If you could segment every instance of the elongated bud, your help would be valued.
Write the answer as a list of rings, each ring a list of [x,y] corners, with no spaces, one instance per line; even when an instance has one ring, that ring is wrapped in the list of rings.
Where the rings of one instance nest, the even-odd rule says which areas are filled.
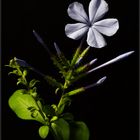
[[[91,88],[95,86],[97,86],[101,84],[105,81],[107,77],[105,76],[103,77],[97,81],[97,82],[92,84],[85,87],[84,86],[85,90]]]
[[[21,59],[19,59],[15,57],[14,60],[15,58],[15,60],[20,66],[25,67],[29,67],[29,64],[27,63],[25,63],[27,62]]]
[[[104,77],[100,79],[97,81],[97,85],[99,85],[103,83],[107,78],[105,75]]]
[[[77,61],[77,60],[79,57],[81,50],[81,46],[77,48],[71,61],[71,66],[75,65]]]
[[[27,67],[31,70],[35,72],[43,77],[47,76],[46,75],[42,73],[38,70],[34,68],[34,67],[30,65],[25,61],[21,59],[19,59],[15,57],[16,58],[14,58],[19,65],[23,67]]]
[[[57,44],[54,42],[54,46],[56,50],[58,56],[62,55],[61,54],[61,52]]]
[[[85,55],[86,55],[90,48],[90,46],[88,46],[80,55],[76,63],[78,65],[81,61]]]
[[[33,33],[39,43],[42,44],[42,45],[46,50],[51,57],[51,52],[50,51],[43,40],[34,29],[33,32]]]
[[[76,71],[78,73],[85,71],[86,69],[97,61],[97,59],[93,59],[93,60],[83,66],[77,68]]]
[[[34,29],[33,32],[33,33],[36,38],[40,44],[41,43],[44,47],[45,45],[45,44],[43,40],[42,39]]]
[[[74,90],[67,93],[66,94],[66,95],[71,96],[78,94],[85,91],[86,90],[95,86],[97,86],[101,84],[105,81],[107,77],[105,76],[100,79],[95,83],[88,85],[89,86],[79,88]]]
[[[96,67],[88,71],[86,74],[88,74],[94,71],[106,66],[118,61],[124,59],[126,57],[127,57],[133,53],[135,52],[133,51],[131,51],[120,55],[113,59],[107,62],[102,64],[102,65]]]
[[[90,66],[96,62],[97,60],[97,58],[93,59],[93,60],[89,62],[89,66]]]
[[[30,67],[31,70],[35,72],[41,76],[45,79],[46,75],[41,72],[33,67]]]

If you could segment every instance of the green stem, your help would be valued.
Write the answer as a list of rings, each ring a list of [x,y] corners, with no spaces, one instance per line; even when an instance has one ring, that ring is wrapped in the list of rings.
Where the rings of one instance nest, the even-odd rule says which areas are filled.
[[[65,101],[63,101],[65,97],[65,89],[66,89],[70,86],[69,79],[70,81],[73,74],[74,68],[75,65],[74,65],[77,60],[79,56],[79,54],[81,50],[83,44],[85,40],[85,35],[82,39],[80,44],[74,55],[74,56],[71,62],[71,66],[72,66],[69,71],[69,73],[67,77],[67,79],[65,79],[65,83],[63,85],[64,88],[63,89],[60,100],[59,101],[57,106],[58,110],[58,114],[61,113],[59,114],[63,113],[60,111],[59,113],[59,108],[60,108],[62,104],[63,106],[63,110],[67,104],[63,102]]]
[[[59,113],[59,109],[62,104],[63,104],[63,100],[65,93],[65,88],[63,88],[61,96],[57,106],[58,110],[57,114],[58,113],[57,115],[59,115],[63,112],[60,111]],[[63,87],[65,87],[67,83],[66,84],[66,80]],[[65,109],[65,106],[64,107]]]

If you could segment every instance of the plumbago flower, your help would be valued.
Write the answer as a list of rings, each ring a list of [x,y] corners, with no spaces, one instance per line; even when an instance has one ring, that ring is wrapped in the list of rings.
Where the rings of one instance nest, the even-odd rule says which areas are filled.
[[[69,24],[67,24],[65,28],[65,32],[68,37],[76,40],[80,39],[83,36],[87,34],[87,44],[92,47],[99,48],[101,48],[105,46],[106,44],[106,42],[101,34],[108,36],[110,36],[114,35],[117,31],[119,27],[119,24],[117,19],[111,18],[100,20],[105,14],[108,10],[108,4],[103,0],[91,0],[89,4],[89,10],[88,8],[89,14],[89,18],[87,15],[82,4],[78,2],[73,2],[75,3],[70,4],[67,11],[69,16],[73,19],[81,23]]]

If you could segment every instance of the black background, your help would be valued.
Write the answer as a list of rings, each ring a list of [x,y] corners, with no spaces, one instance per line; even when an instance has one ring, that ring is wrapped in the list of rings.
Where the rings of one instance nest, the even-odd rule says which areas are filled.
[[[107,0],[109,7],[109,11],[105,17],[113,18],[112,17],[119,19],[120,28],[116,35],[109,38],[105,37],[108,45],[102,49],[97,49],[91,48],[86,60],[87,61],[97,57],[98,59],[96,66],[122,53],[133,50],[136,52],[131,56],[121,61],[95,72],[89,76],[82,79],[81,83],[77,83],[75,86],[85,85],[89,84],[106,75],[108,77],[105,83],[99,87],[88,90],[85,94],[79,95],[74,97],[70,110],[75,116],[75,120],[80,120],[86,122],[90,130],[90,140],[133,140],[138,140],[138,76],[139,78],[138,69],[138,0],[133,1],[129,0]],[[60,46],[61,50],[65,53],[68,58],[71,58],[71,55],[74,51],[79,43],[79,41],[72,40],[66,37],[64,32],[64,28],[67,23],[76,22],[69,18],[66,11],[68,6],[74,0],[63,0],[59,1],[55,0],[47,1],[49,0],[26,0],[22,1],[10,0],[3,0],[2,3],[2,139],[7,140],[13,139],[15,140],[30,139],[39,140],[38,131],[40,124],[30,121],[24,121],[16,117],[16,116],[9,108],[7,103],[10,96],[19,87],[16,87],[16,79],[12,76],[7,76],[9,69],[3,65],[8,64],[9,60],[15,56],[25,60],[44,73],[49,74],[55,74],[54,68],[51,64],[48,54],[44,50],[42,46],[38,43],[32,33],[34,28],[42,37],[51,50],[54,51],[53,44],[54,40]],[[42,96],[47,99],[53,101],[51,98],[52,90],[46,82],[42,80],[41,84],[37,85]],[[88,9],[89,0],[79,0],[79,2],[83,3],[86,10]],[[49,134],[48,140],[52,139]],[[41,79],[38,75],[36,78]]]

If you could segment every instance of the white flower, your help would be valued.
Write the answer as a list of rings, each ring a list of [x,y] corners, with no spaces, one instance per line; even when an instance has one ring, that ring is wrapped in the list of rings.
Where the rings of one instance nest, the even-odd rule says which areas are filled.
[[[101,48],[105,46],[106,44],[106,42],[101,34],[108,36],[110,36],[114,35],[117,31],[119,27],[119,24],[117,19],[111,18],[100,20],[105,14],[108,10],[108,4],[103,0],[91,0],[89,4],[89,18],[87,15],[82,4],[77,2],[75,2],[69,5],[68,10],[68,15],[73,19],[81,23],[71,24],[67,24],[65,28],[65,32],[68,37],[76,40],[80,39],[80,38],[86,34],[87,34],[87,44],[92,47],[99,48]]]

